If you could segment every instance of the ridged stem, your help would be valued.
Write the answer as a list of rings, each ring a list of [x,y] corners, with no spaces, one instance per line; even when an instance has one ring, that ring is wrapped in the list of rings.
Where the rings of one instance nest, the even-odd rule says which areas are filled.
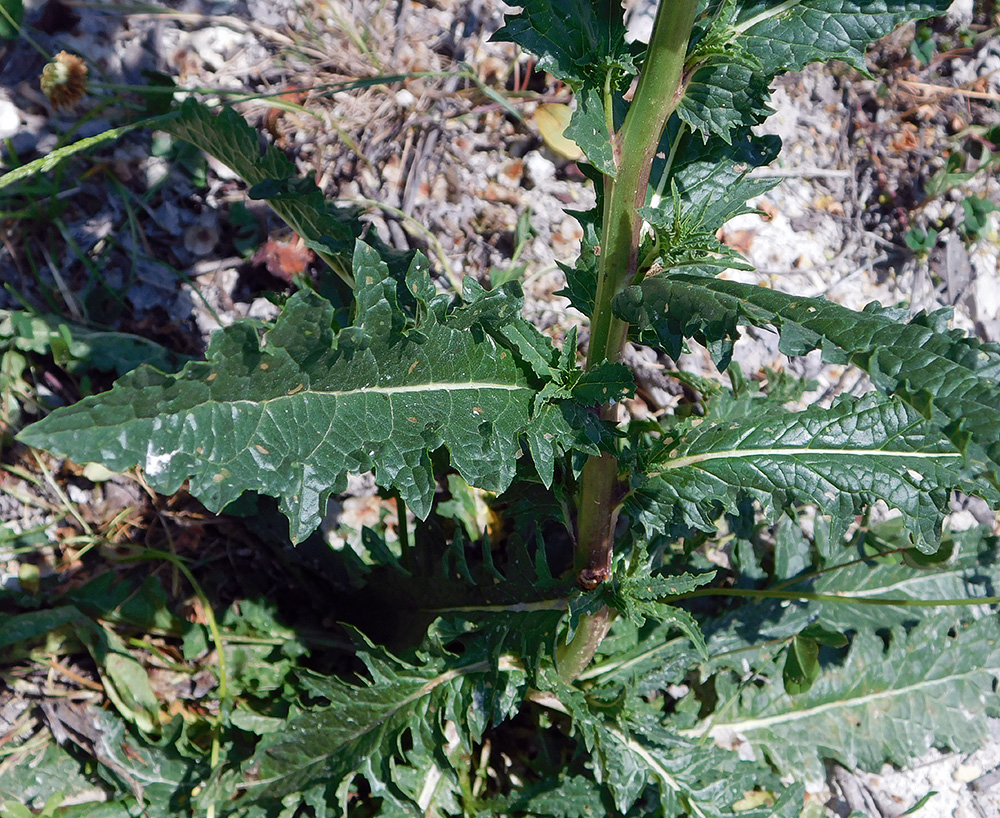
[[[661,0],[642,72],[632,102],[620,130],[612,138],[618,174],[613,178],[605,176],[602,235],[595,307],[591,319],[587,368],[621,358],[629,327],[612,313],[612,299],[637,276],[641,219],[637,211],[644,206],[652,163],[666,123],[683,94],[683,67],[699,0]],[[576,563],[580,585],[595,588],[610,574],[619,495],[619,471],[616,458],[609,453],[590,458],[584,468],[578,497]],[[560,674],[567,680],[575,679],[590,662],[610,624],[611,614],[606,610],[581,619],[572,642],[556,652]],[[605,407],[601,415],[608,420],[616,420],[615,407]]]

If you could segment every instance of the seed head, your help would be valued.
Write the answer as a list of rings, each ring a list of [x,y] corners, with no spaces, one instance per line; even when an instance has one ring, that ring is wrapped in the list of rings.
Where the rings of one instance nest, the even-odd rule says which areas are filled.
[[[80,57],[62,50],[43,69],[40,84],[42,90],[56,111],[63,106],[70,108],[86,94],[88,68]]]

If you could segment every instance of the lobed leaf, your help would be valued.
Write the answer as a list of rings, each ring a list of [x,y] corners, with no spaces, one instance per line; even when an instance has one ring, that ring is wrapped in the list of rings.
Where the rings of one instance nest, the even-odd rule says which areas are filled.
[[[728,366],[739,325],[772,326],[780,333],[779,351],[794,357],[819,348],[826,363],[854,364],[868,373],[875,387],[901,398],[945,433],[957,450],[971,458],[976,468],[994,472],[1000,469],[1000,348],[945,328],[948,311],[918,316],[903,324],[899,312],[872,304],[860,313],[822,299],[799,297],[751,285],[692,275],[663,273],[651,276],[616,298],[615,309],[624,320],[637,321],[645,339],[653,340],[674,358],[681,352],[684,338],[693,337],[706,344],[720,368]]]
[[[398,288],[372,248],[359,243],[354,264],[359,303],[357,323],[333,336],[331,305],[311,293],[300,292],[291,297],[273,327],[260,337],[253,323],[237,323],[213,335],[206,362],[191,362],[175,377],[144,366],[119,380],[113,390],[57,411],[20,433],[23,443],[50,449],[79,462],[99,461],[117,472],[140,465],[153,488],[170,494],[189,478],[192,492],[215,512],[249,490],[276,496],[291,525],[292,540],[301,541],[320,523],[330,493],[343,489],[348,473],[374,469],[379,485],[398,491],[419,517],[428,515],[435,486],[429,453],[444,444],[457,470],[471,484],[497,492],[507,488],[513,476],[519,437],[527,426],[536,392],[514,354],[485,332],[451,328],[442,311],[424,303],[422,320],[407,330],[403,313],[390,302]],[[418,260],[411,269],[414,289],[427,282],[426,267]]]
[[[706,141],[714,134],[729,143],[733,132],[762,123],[772,112],[767,106],[770,85],[777,75],[804,68],[808,63],[842,60],[867,75],[863,49],[902,23],[944,13],[950,4],[945,0],[882,0],[791,0],[782,3],[763,0],[743,0],[712,5],[713,18],[699,21],[688,58],[689,79],[676,114]]]
[[[161,129],[200,148],[228,167],[250,185],[252,197],[265,199],[278,215],[343,278],[350,283],[350,258],[362,228],[357,208],[330,205],[313,181],[298,176],[294,164],[272,144],[261,150],[258,133],[234,109],[224,108],[217,116],[207,106],[187,98],[176,113],[156,122]]]
[[[715,134],[728,144],[733,140],[733,133],[759,124],[774,112],[766,104],[770,95],[769,78],[748,65],[737,62],[723,62],[707,65],[697,70],[685,87],[684,94],[676,110],[677,116],[706,141]]]
[[[328,794],[339,792],[357,775],[363,776],[376,794],[383,790],[399,797],[402,792],[393,786],[395,766],[403,739],[428,761],[448,763],[435,749],[449,742],[445,734],[449,721],[459,732],[458,744],[468,752],[487,726],[506,717],[520,700],[502,685],[498,691],[488,661],[457,663],[440,658],[427,658],[421,666],[408,664],[359,637],[362,641],[359,657],[366,665],[370,678],[353,685],[335,677],[307,675],[302,680],[313,695],[326,699],[327,705],[309,709],[290,719],[282,731],[263,737],[250,764],[255,776],[248,783],[244,802],[275,801],[321,783]],[[516,686],[524,675],[515,668],[502,679]]]
[[[725,140],[720,137],[714,137],[705,142],[672,119],[660,143],[665,157],[654,161],[651,173],[652,189],[659,192],[647,195],[648,206],[639,213],[657,229],[662,230],[681,218],[692,220],[699,229],[714,233],[730,219],[743,213],[755,212],[746,204],[749,199],[763,194],[775,186],[779,180],[753,178],[750,174],[756,168],[767,166],[777,157],[780,147],[780,139],[770,135],[759,137],[744,129]],[[682,213],[677,213],[672,191],[676,191],[682,202]]]
[[[659,794],[660,814],[667,817],[692,815],[720,816],[737,814],[743,816],[797,816],[801,810],[803,795],[801,785],[785,788],[765,766],[741,760],[734,752],[706,743],[699,743],[682,737],[650,716],[636,716],[623,729],[601,721],[595,724],[595,755],[603,782],[610,790],[618,809],[625,813],[649,785]],[[760,811],[740,809],[737,805],[748,794],[761,789],[776,794],[774,806]]]
[[[867,75],[863,50],[867,45],[884,36],[903,23],[944,14],[950,5],[949,0],[792,0],[775,4],[770,0],[741,0],[736,18],[735,32],[745,50],[757,57],[769,79],[780,73],[800,70],[811,62],[826,62],[839,59]]]
[[[775,409],[758,416],[705,422],[686,432],[680,441],[663,444],[669,449],[651,458],[644,473],[637,475],[626,507],[651,535],[667,522],[681,522],[709,532],[722,511],[739,514],[738,501],[748,496],[760,503],[767,518],[772,520],[795,500],[815,503],[832,521],[831,541],[839,543],[853,517],[879,499],[901,512],[917,548],[932,554],[937,548],[951,490],[957,487],[994,497],[991,487],[972,483],[963,472],[963,458],[946,437],[900,400],[871,395],[860,400],[843,397],[829,410],[816,406],[797,414]]]
[[[824,759],[836,759],[846,766],[877,770],[887,759],[901,767],[938,745],[963,753],[978,749],[987,738],[987,716],[997,716],[994,688],[1000,675],[1000,650],[993,618],[984,618],[967,625],[957,625],[951,616],[923,621],[908,633],[901,627],[892,628],[887,648],[881,637],[869,629],[857,634],[844,664],[826,668],[808,691],[795,697],[786,693],[779,680],[743,687],[735,712],[714,718],[708,731],[717,741],[740,735],[782,772],[816,784],[824,780]]]
[[[590,162],[604,174],[614,177],[616,166],[606,121],[604,97],[605,89],[618,90],[623,80],[636,73],[631,49],[625,41],[625,29],[621,4],[610,0],[532,0],[518,15],[506,17],[504,26],[492,38],[497,41],[516,43],[539,58],[538,67],[568,84],[575,91],[577,106],[565,135],[582,149]]]

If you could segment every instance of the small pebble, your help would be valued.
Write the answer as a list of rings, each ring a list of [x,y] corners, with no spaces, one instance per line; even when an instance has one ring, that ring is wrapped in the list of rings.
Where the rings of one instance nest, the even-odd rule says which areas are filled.
[[[4,99],[0,99],[0,139],[4,139],[12,137],[18,133],[21,127],[20,113],[17,107],[11,101]]]

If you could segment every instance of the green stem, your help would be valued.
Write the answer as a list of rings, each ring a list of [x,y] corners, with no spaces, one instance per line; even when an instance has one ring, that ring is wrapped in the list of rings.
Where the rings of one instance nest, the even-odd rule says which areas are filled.
[[[561,644],[556,651],[556,667],[561,677],[569,682],[575,679],[587,668],[609,629],[613,618],[613,612],[606,606],[596,613],[581,617],[573,638],[568,644]]]
[[[652,162],[665,126],[682,95],[684,60],[699,0],[661,0],[645,62],[631,106],[619,132],[611,135],[618,174],[604,179],[602,238],[595,305],[591,320],[587,368],[621,358],[629,326],[612,314],[612,299],[637,276],[642,221],[637,210],[645,205]],[[580,585],[594,589],[610,574],[614,532],[620,500],[618,463],[613,454],[592,457],[584,467],[578,499],[576,563]],[[613,616],[606,610],[582,618],[572,643],[558,650],[557,661],[562,677],[573,680],[588,665],[606,633]],[[614,422],[617,418],[616,407],[603,407],[602,418]]]
[[[605,359],[615,361],[620,357],[628,326],[612,314],[611,301],[621,288],[633,279],[637,270],[641,221],[637,210],[644,206],[652,163],[666,123],[682,96],[684,61],[697,7],[697,0],[664,0],[659,6],[646,58],[633,100],[620,131],[612,137],[618,169],[616,178],[606,177],[600,262],[594,313],[591,317],[591,335],[587,364],[594,367]]]

